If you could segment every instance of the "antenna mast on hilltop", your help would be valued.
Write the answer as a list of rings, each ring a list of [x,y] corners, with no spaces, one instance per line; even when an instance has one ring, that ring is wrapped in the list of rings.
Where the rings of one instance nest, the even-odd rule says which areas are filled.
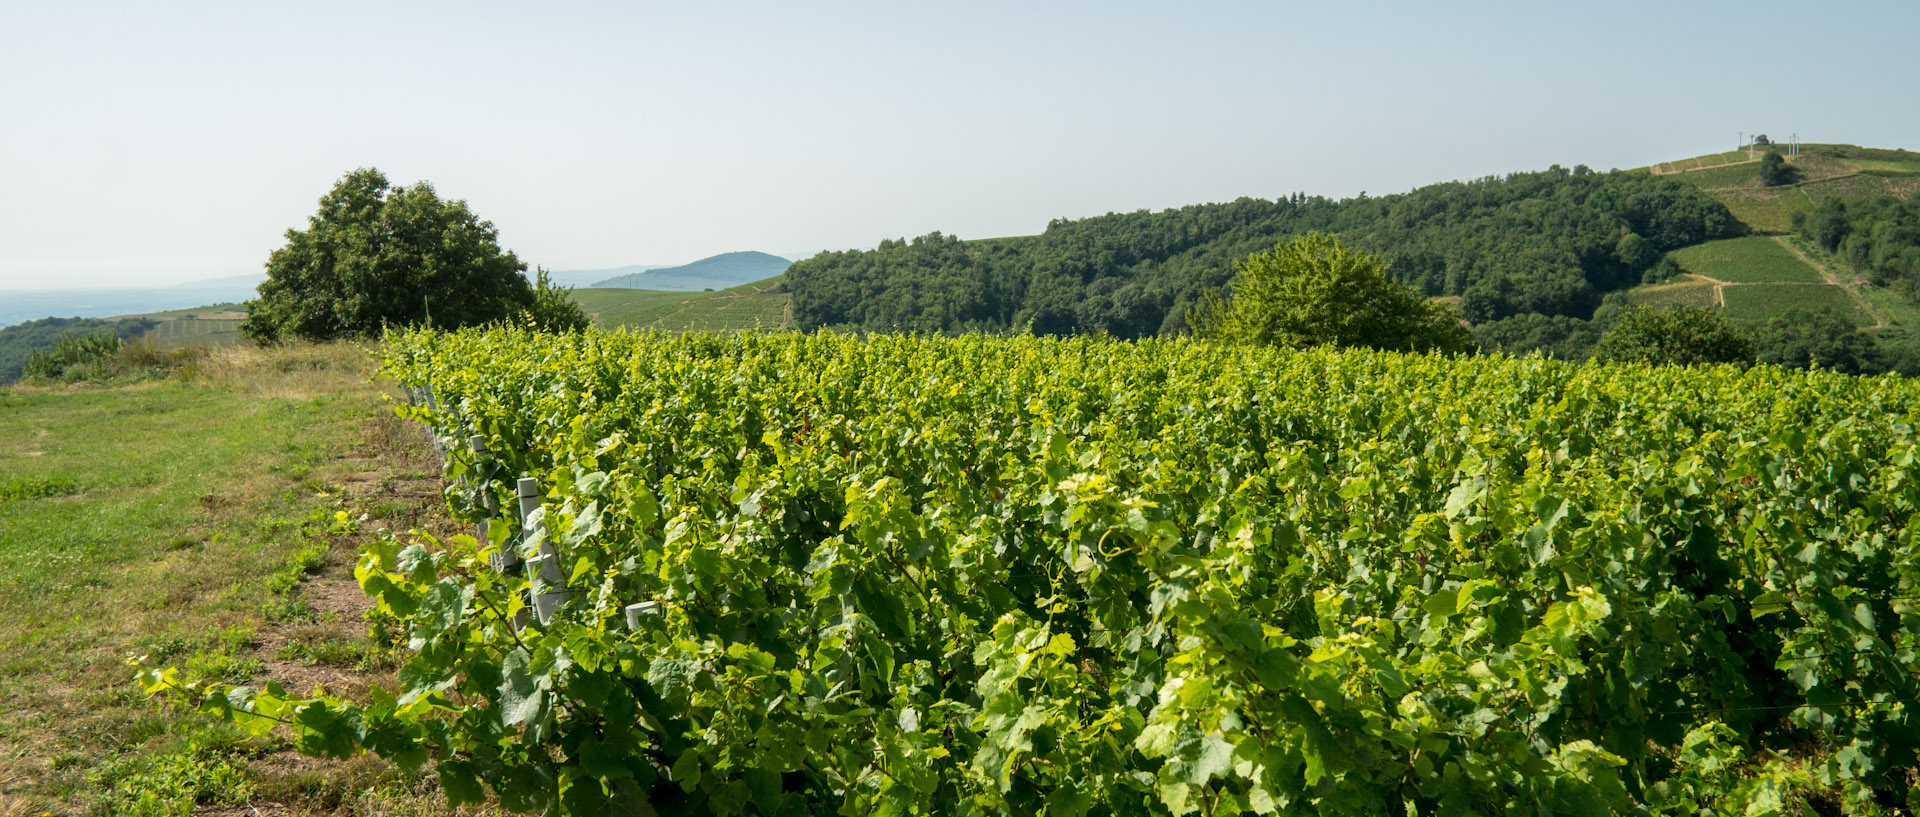
[[[1790,134],[1789,156],[1798,156],[1800,152],[1799,147],[1800,143],[1797,133]]]

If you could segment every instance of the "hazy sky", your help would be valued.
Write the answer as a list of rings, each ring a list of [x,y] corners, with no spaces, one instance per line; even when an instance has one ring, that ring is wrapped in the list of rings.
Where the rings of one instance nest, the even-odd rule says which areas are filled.
[[[524,261],[557,269],[679,263],[734,249],[798,255],[940,230],[970,238],[1040,232],[1049,219],[1303,191],[1336,196],[1396,192],[1437,181],[1571,164],[1622,168],[1734,147],[1738,132],[1919,149],[1920,2],[1094,3],[122,3],[0,1],[0,289],[158,284],[255,272],[345,171],[374,165],[399,184],[428,179],[444,197],[465,199]]]

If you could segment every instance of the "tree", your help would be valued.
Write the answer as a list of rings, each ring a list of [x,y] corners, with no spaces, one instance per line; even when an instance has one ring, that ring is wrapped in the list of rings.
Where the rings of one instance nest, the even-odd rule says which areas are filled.
[[[525,315],[527,322],[541,331],[554,332],[573,332],[586,330],[592,326],[592,319],[571,296],[572,287],[562,287],[554,285],[547,270],[543,268],[536,268],[536,278],[533,284],[533,300]]]
[[[1821,368],[1847,374],[1869,374],[1884,370],[1878,360],[1880,353],[1873,338],[1862,332],[1847,318],[1830,309],[1814,311],[1796,308],[1770,320],[1758,330],[1756,340],[1760,360],[1787,368]]]
[[[1793,168],[1786,163],[1784,157],[1776,150],[1768,150],[1762,157],[1759,164],[1759,174],[1761,182],[1764,186],[1777,186],[1790,183],[1797,177]]]
[[[307,230],[288,230],[286,246],[274,251],[267,262],[268,280],[259,285],[259,299],[247,303],[249,316],[241,331],[258,342],[273,342],[292,337],[321,340],[380,332],[384,326],[422,324],[454,328],[507,319],[534,306],[534,290],[523,275],[527,265],[499,246],[494,225],[476,217],[462,200],[441,200],[427,182],[393,188],[378,169],[362,168],[345,175],[323,199]]]
[[[1387,277],[1387,264],[1375,256],[1347,249],[1333,236],[1311,232],[1237,263],[1229,299],[1210,292],[1188,320],[1200,337],[1226,342],[1304,347],[1324,344],[1359,346],[1398,351],[1466,351],[1473,347],[1472,337],[1450,306],[1428,300]]]
[[[1626,308],[1601,337],[1593,352],[1594,360],[1609,362],[1635,362],[1659,365],[1684,365],[1728,363],[1750,365],[1756,362],[1755,346],[1746,333],[1723,318],[1715,310],[1695,307],[1661,310],[1636,305]]]

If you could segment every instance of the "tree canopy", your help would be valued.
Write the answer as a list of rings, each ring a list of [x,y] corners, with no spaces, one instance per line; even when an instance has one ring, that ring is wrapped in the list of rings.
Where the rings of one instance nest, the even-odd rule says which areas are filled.
[[[1759,164],[1759,178],[1764,186],[1777,186],[1787,184],[1795,180],[1796,176],[1794,168],[1789,165],[1779,151],[1770,149],[1761,158]]]
[[[1348,249],[1335,238],[1314,231],[1239,262],[1228,299],[1210,294],[1192,316],[1193,330],[1201,337],[1227,342],[1304,347],[1321,345],[1358,346],[1397,351],[1467,351],[1474,342],[1451,306],[1430,301],[1387,277],[1387,264],[1375,256]]]
[[[428,183],[394,187],[378,169],[362,168],[345,175],[321,201],[306,230],[288,230],[287,245],[273,252],[267,263],[268,280],[259,285],[259,299],[247,303],[248,317],[241,330],[250,338],[266,343],[292,337],[319,340],[380,332],[384,326],[426,324],[454,328],[506,319],[532,308],[536,294],[523,274],[527,265],[499,245],[495,226],[472,213],[463,200],[442,200]]]
[[[1659,310],[1641,306],[1627,307],[1602,336],[1592,352],[1595,359],[1608,362],[1635,362],[1659,365],[1683,365],[1727,363],[1749,365],[1756,362],[1757,355],[1753,341],[1745,332],[1722,317],[1716,310],[1694,307]]]

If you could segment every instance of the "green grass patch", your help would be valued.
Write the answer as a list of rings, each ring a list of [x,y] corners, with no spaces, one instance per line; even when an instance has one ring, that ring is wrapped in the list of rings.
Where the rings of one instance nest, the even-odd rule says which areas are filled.
[[[1727,207],[1734,217],[1751,230],[1762,233],[1784,234],[1792,230],[1792,214],[1797,211],[1810,211],[1814,205],[1799,188],[1731,189],[1712,191]]]
[[[1696,278],[1686,278],[1675,282],[1637,287],[1629,290],[1624,294],[1629,303],[1660,309],[1684,307],[1709,308],[1715,306],[1714,283]]]
[[[1724,165],[1688,171],[1677,175],[1679,179],[1704,189],[1710,189],[1740,187],[1755,187],[1759,184],[1758,162],[1745,162],[1738,164]]]
[[[275,594],[269,576],[303,577],[327,558],[318,538],[345,522],[334,513],[339,499],[310,491],[305,481],[352,467],[344,458],[378,455],[357,443],[370,420],[385,412],[366,349],[341,346],[224,350],[201,362],[196,375],[117,386],[18,387],[0,390],[0,470],[7,493],[44,498],[0,502],[0,746],[0,780],[29,807],[17,813],[181,813],[178,807],[244,801],[245,792],[219,752],[199,752],[155,737],[188,733],[203,717],[161,706],[137,691],[126,659],[140,654],[180,665],[189,678],[241,681],[261,671],[261,662],[247,655],[255,636],[252,624],[275,605],[298,606],[297,595]],[[86,490],[71,499],[47,500],[43,495],[79,486]],[[283,357],[304,364],[281,368]]]
[[[1759,283],[1723,287],[1722,291],[1725,313],[1731,319],[1746,322],[1762,322],[1796,308],[1812,311],[1831,309],[1847,317],[1859,326],[1873,323],[1860,308],[1857,301],[1841,287],[1827,284],[1779,283]]]
[[[1769,236],[1751,236],[1713,241],[1675,251],[1669,255],[1681,268],[1690,273],[1727,282],[1742,283],[1825,283],[1818,272]]]
[[[14,500],[35,499],[70,495],[79,491],[78,484],[71,480],[57,476],[25,477],[0,478],[0,502]]]

